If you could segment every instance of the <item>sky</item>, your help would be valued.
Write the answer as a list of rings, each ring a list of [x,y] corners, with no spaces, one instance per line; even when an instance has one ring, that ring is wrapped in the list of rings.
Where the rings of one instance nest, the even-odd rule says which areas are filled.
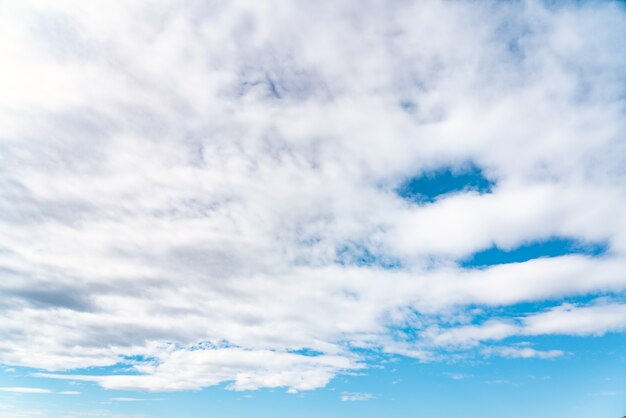
[[[171,1],[2,0],[0,6],[0,416],[4,418],[266,418],[368,417],[571,418],[623,417],[626,408],[626,4],[615,1],[354,1],[207,0]]]

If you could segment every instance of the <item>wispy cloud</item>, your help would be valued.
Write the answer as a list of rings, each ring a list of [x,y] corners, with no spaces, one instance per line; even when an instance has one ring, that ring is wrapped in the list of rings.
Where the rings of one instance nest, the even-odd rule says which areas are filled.
[[[564,304],[525,316],[504,319],[493,317],[480,324],[464,325],[442,329],[436,326],[427,329],[423,332],[424,344],[433,346],[458,348],[479,346],[483,342],[500,341],[511,337],[522,336],[526,337],[541,335],[576,335],[580,336],[597,335],[602,335],[609,332],[617,332],[626,329],[626,304],[616,301],[604,299],[599,299],[584,305]],[[499,355],[507,357],[528,358],[532,357],[545,358],[554,358],[565,354],[560,350],[539,351],[528,347],[494,347],[482,349],[483,353],[489,355]]]
[[[341,401],[366,401],[374,398],[374,395],[373,395],[369,393],[355,393],[343,392],[340,397]]]
[[[22,387],[0,387],[0,391],[5,392],[19,393],[38,394],[49,394],[54,393],[52,390],[40,388]]]
[[[56,391],[49,389],[29,387],[0,387],[0,392],[20,393],[27,394],[47,394],[70,395],[77,395],[81,392],[73,391]]]
[[[445,375],[454,380],[462,380],[466,379],[471,376],[470,375],[461,373],[445,373],[447,374]]]
[[[496,356],[512,358],[518,358],[527,359],[531,358],[546,359],[552,359],[560,357],[564,355],[564,352],[560,350],[539,350],[529,347],[506,346],[504,347],[487,347],[482,350],[483,354],[490,356]]]

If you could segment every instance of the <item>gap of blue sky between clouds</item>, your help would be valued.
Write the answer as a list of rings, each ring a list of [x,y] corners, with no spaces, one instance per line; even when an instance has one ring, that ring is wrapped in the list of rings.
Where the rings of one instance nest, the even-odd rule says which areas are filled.
[[[468,163],[459,167],[444,166],[404,180],[396,190],[399,196],[409,202],[419,204],[429,204],[452,194],[473,192],[480,194],[491,193],[496,184],[495,180],[488,178],[480,167],[473,163]],[[604,242],[587,242],[568,237],[558,236],[552,236],[544,239],[525,243],[515,248],[501,248],[495,245],[470,255],[459,262],[459,266],[465,268],[476,268],[499,264],[518,263],[545,257],[555,257],[576,254],[592,257],[598,257],[608,252],[608,244]],[[350,247],[346,246],[338,252],[340,264],[349,264],[346,259],[358,265],[366,265],[377,264],[384,268],[394,268],[399,266],[399,262],[392,260],[380,259],[366,248],[357,247],[350,252]],[[351,258],[345,255],[352,254]]]
[[[467,164],[460,167],[444,167],[423,173],[407,179],[398,187],[397,192],[399,196],[408,201],[415,203],[430,203],[444,196],[454,193],[473,191],[482,194],[490,192],[495,185],[494,181],[486,177],[482,169],[473,164]]]
[[[520,263],[539,258],[548,257],[555,257],[576,254],[592,257],[599,257],[606,253],[608,249],[608,245],[604,242],[587,242],[565,237],[551,237],[544,240],[531,242],[514,248],[508,249],[499,248],[494,245],[482,251],[473,254],[459,263],[461,267],[471,268],[484,267],[497,264],[516,263]]]

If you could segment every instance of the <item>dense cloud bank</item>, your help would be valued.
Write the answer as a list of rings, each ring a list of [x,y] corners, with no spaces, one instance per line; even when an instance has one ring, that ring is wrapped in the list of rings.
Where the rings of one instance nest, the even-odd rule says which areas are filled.
[[[194,389],[226,382],[234,390],[281,386],[293,391],[321,388],[337,374],[367,368],[378,356],[404,355],[430,362],[451,355],[555,358],[563,354],[558,348],[510,344],[511,339],[556,334],[590,336],[626,329],[626,140],[626,9],[612,2],[450,2],[434,1],[265,1],[161,2],[7,1],[0,6],[0,363],[45,369],[41,376],[96,381],[106,388],[156,391]],[[508,250],[555,237],[603,246],[602,254],[580,252],[470,269],[461,262],[492,247]],[[461,187],[428,199],[412,200],[398,190],[442,171],[452,179],[468,172],[483,176],[481,187]],[[132,374],[103,376],[65,375],[75,368],[116,365],[133,366]],[[508,314],[507,307],[531,301],[532,310]]]

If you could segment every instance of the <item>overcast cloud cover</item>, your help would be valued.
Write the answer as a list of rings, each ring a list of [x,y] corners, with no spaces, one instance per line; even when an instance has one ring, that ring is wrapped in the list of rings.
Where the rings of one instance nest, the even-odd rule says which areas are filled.
[[[583,339],[626,330],[626,10],[618,2],[302,1],[15,1],[0,2],[0,364],[37,368],[40,377],[98,382],[103,388],[156,391],[192,390],[223,383],[232,390],[279,388],[292,392],[322,388],[338,375],[366,370],[386,356],[406,356],[426,362],[457,358],[494,357],[555,359],[574,354],[533,340],[542,335],[571,335]],[[506,251],[556,238],[603,249],[595,253],[583,251],[478,267],[462,264],[474,254],[496,247]],[[465,188],[421,202],[398,193],[409,179],[444,171],[456,174],[474,170],[490,185],[487,189]],[[117,365],[130,369],[125,373],[95,375],[75,369]],[[342,400],[368,400],[371,394],[343,393]],[[510,344],[510,337],[525,338],[526,344]]]

